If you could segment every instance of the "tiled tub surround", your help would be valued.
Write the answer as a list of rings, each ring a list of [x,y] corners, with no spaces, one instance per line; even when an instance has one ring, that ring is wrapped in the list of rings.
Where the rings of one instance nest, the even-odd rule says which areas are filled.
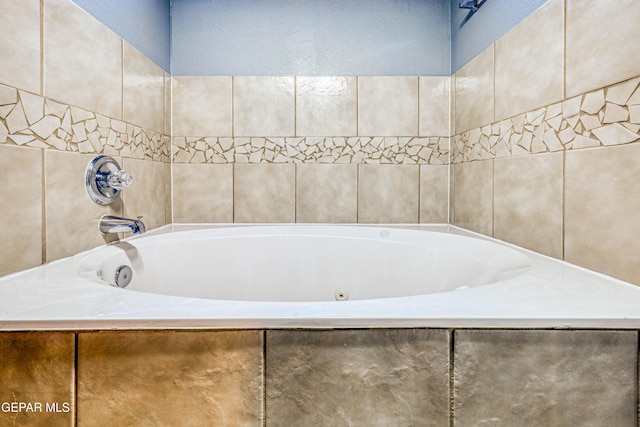
[[[14,425],[81,426],[122,425],[149,423],[157,426],[182,425],[258,426],[357,425],[385,426],[394,425],[457,426],[480,425],[550,425],[637,426],[638,378],[638,331],[586,330],[514,330],[408,329],[179,331],[20,332],[0,333],[0,364],[1,402],[41,402],[42,412],[0,412],[0,423]],[[57,403],[61,412],[45,412],[45,404]],[[25,363],[22,351],[30,351],[29,363]]]

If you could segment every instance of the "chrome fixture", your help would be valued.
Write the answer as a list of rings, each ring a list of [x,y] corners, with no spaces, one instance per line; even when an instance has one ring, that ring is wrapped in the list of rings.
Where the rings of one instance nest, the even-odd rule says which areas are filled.
[[[121,265],[116,269],[114,277],[115,286],[122,288],[126,287],[130,284],[133,274],[132,268],[126,265]]]
[[[104,215],[100,218],[98,227],[100,232],[103,234],[110,234],[124,232],[131,232],[134,234],[142,234],[146,232],[146,228],[142,220],[142,216],[138,216],[137,219],[131,219],[108,215]]]
[[[103,205],[108,205],[117,200],[121,190],[130,187],[133,181],[133,176],[129,173],[121,170],[120,166],[114,158],[104,155],[98,155],[88,164],[85,175],[85,183],[87,191],[92,200],[98,204]]]
[[[473,12],[474,12],[487,0],[461,0],[459,3],[459,8],[469,9]]]

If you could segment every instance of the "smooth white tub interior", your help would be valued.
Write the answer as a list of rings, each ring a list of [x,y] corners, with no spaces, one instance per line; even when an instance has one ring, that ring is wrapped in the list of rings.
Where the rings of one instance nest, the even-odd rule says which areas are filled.
[[[444,233],[376,227],[350,226],[253,226],[180,232],[162,236],[150,236],[110,245],[90,255],[82,262],[81,275],[99,277],[108,283],[114,283],[115,270],[122,265],[130,266],[134,273],[127,290],[200,298],[254,301],[330,301],[338,299],[360,300],[411,296],[451,291],[485,285],[512,278],[528,270],[531,264],[525,255],[511,248],[488,241]]]

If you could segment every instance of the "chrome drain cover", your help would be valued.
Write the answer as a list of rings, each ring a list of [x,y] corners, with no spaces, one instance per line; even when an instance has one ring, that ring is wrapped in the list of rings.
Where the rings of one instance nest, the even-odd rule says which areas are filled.
[[[122,288],[127,287],[130,283],[133,273],[132,269],[126,265],[122,265],[116,269],[114,278],[115,286]]]

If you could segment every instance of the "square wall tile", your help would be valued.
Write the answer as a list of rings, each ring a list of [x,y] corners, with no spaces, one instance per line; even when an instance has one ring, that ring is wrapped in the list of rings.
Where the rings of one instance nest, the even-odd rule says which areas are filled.
[[[494,160],[494,237],[555,258],[562,258],[563,254],[563,152],[558,152],[522,157],[514,157]]]
[[[455,333],[454,368],[454,424],[462,426],[490,425],[511,426],[637,426],[637,331],[517,331],[459,330]]]
[[[266,222],[289,223],[295,222],[295,184],[296,166],[292,164],[234,164],[234,222]]]
[[[418,136],[418,77],[372,76],[360,76],[358,80],[358,135],[363,136]]]
[[[98,228],[98,220],[104,214],[123,215],[121,198],[108,206],[102,206],[95,203],[90,197],[85,189],[84,176],[87,165],[95,155],[45,150],[44,154],[45,162],[45,189],[46,197],[45,208],[46,230],[46,262],[66,257],[101,245],[115,236],[103,237]],[[122,165],[122,159],[116,158],[117,162]]]
[[[570,97],[637,76],[640,72],[640,52],[637,41],[640,37],[640,3],[634,0],[602,0],[590,2],[586,8],[583,0],[567,0],[566,9],[566,96]]]
[[[122,41],[120,37],[75,4],[68,0],[46,0],[44,4],[44,84],[46,97],[86,109],[113,118],[122,119]]]
[[[234,136],[278,136],[282,137],[295,136],[295,77],[247,76],[234,77],[234,101],[233,105],[234,115]]]
[[[491,45],[455,73],[455,134],[456,134],[494,122],[494,45]]]
[[[357,223],[357,201],[358,165],[342,165],[298,164],[296,168],[296,222],[323,223]]]
[[[227,164],[218,165],[212,164],[179,164],[173,163],[173,199],[174,221],[178,223],[233,223],[233,164]]]
[[[420,170],[418,165],[391,165],[363,164],[359,167],[358,192],[358,223],[417,223],[419,219],[419,188]]]
[[[64,332],[1,332],[0,337],[0,403],[22,402],[41,405],[41,410],[28,411],[14,412],[0,411],[0,426],[73,426],[75,410],[75,377],[74,373],[75,355],[75,340],[74,333]],[[47,405],[55,404],[60,412],[47,411]]]
[[[452,78],[448,76],[421,76],[419,79],[419,136],[451,136],[450,121],[451,116],[450,107]]]
[[[43,153],[41,149],[18,147],[0,144],[0,199],[2,203],[0,210],[0,223],[5,224],[2,229],[2,243],[0,243],[0,276],[37,266],[42,263],[42,229],[43,221],[42,217],[43,205],[42,164]]]
[[[495,121],[500,120],[563,100],[564,26],[564,0],[550,0],[503,36],[495,44]]]
[[[131,173],[134,178],[134,183],[131,187],[124,190],[120,195],[123,199],[124,215],[130,218],[135,218],[138,216],[143,216],[143,221],[148,231],[166,224],[165,219],[165,180],[164,176],[165,170],[164,163],[148,160],[129,159],[125,158],[121,164],[123,169]]]
[[[103,425],[107,419],[109,425],[139,425],[172,426],[181,425],[262,426],[262,362],[263,340],[261,331],[156,331],[78,333],[78,402],[77,425]]]
[[[638,255],[640,251],[640,241],[637,237],[640,233],[640,187],[638,178],[640,174],[640,143],[602,148],[568,151],[566,156],[565,213],[565,259],[570,262],[640,285],[640,270],[638,266]]]
[[[0,40],[0,58],[2,58],[2,65],[0,69],[0,83],[26,90],[37,94],[41,94],[40,61],[40,0],[4,0],[2,4],[2,11],[0,15],[0,28],[2,28],[2,36]]]
[[[391,330],[376,329],[370,330],[298,331],[267,331],[266,362],[266,417],[268,426],[398,426],[403,425],[438,426],[449,425],[449,339],[447,331],[428,329],[403,329]]]
[[[172,78],[173,83],[172,96],[172,122],[173,136],[233,136],[232,106],[232,77],[220,76],[205,76],[185,77],[177,76]]]
[[[357,77],[296,77],[296,135],[301,136],[357,136]]]
[[[454,164],[454,184],[453,209],[453,224],[492,237],[492,214],[493,182],[493,160]]]
[[[162,133],[164,129],[164,108],[165,98],[164,88],[165,80],[164,71],[152,61],[128,43],[123,41],[123,120],[146,129]]]
[[[449,165],[420,165],[420,204],[419,223],[448,223],[449,199]]]

